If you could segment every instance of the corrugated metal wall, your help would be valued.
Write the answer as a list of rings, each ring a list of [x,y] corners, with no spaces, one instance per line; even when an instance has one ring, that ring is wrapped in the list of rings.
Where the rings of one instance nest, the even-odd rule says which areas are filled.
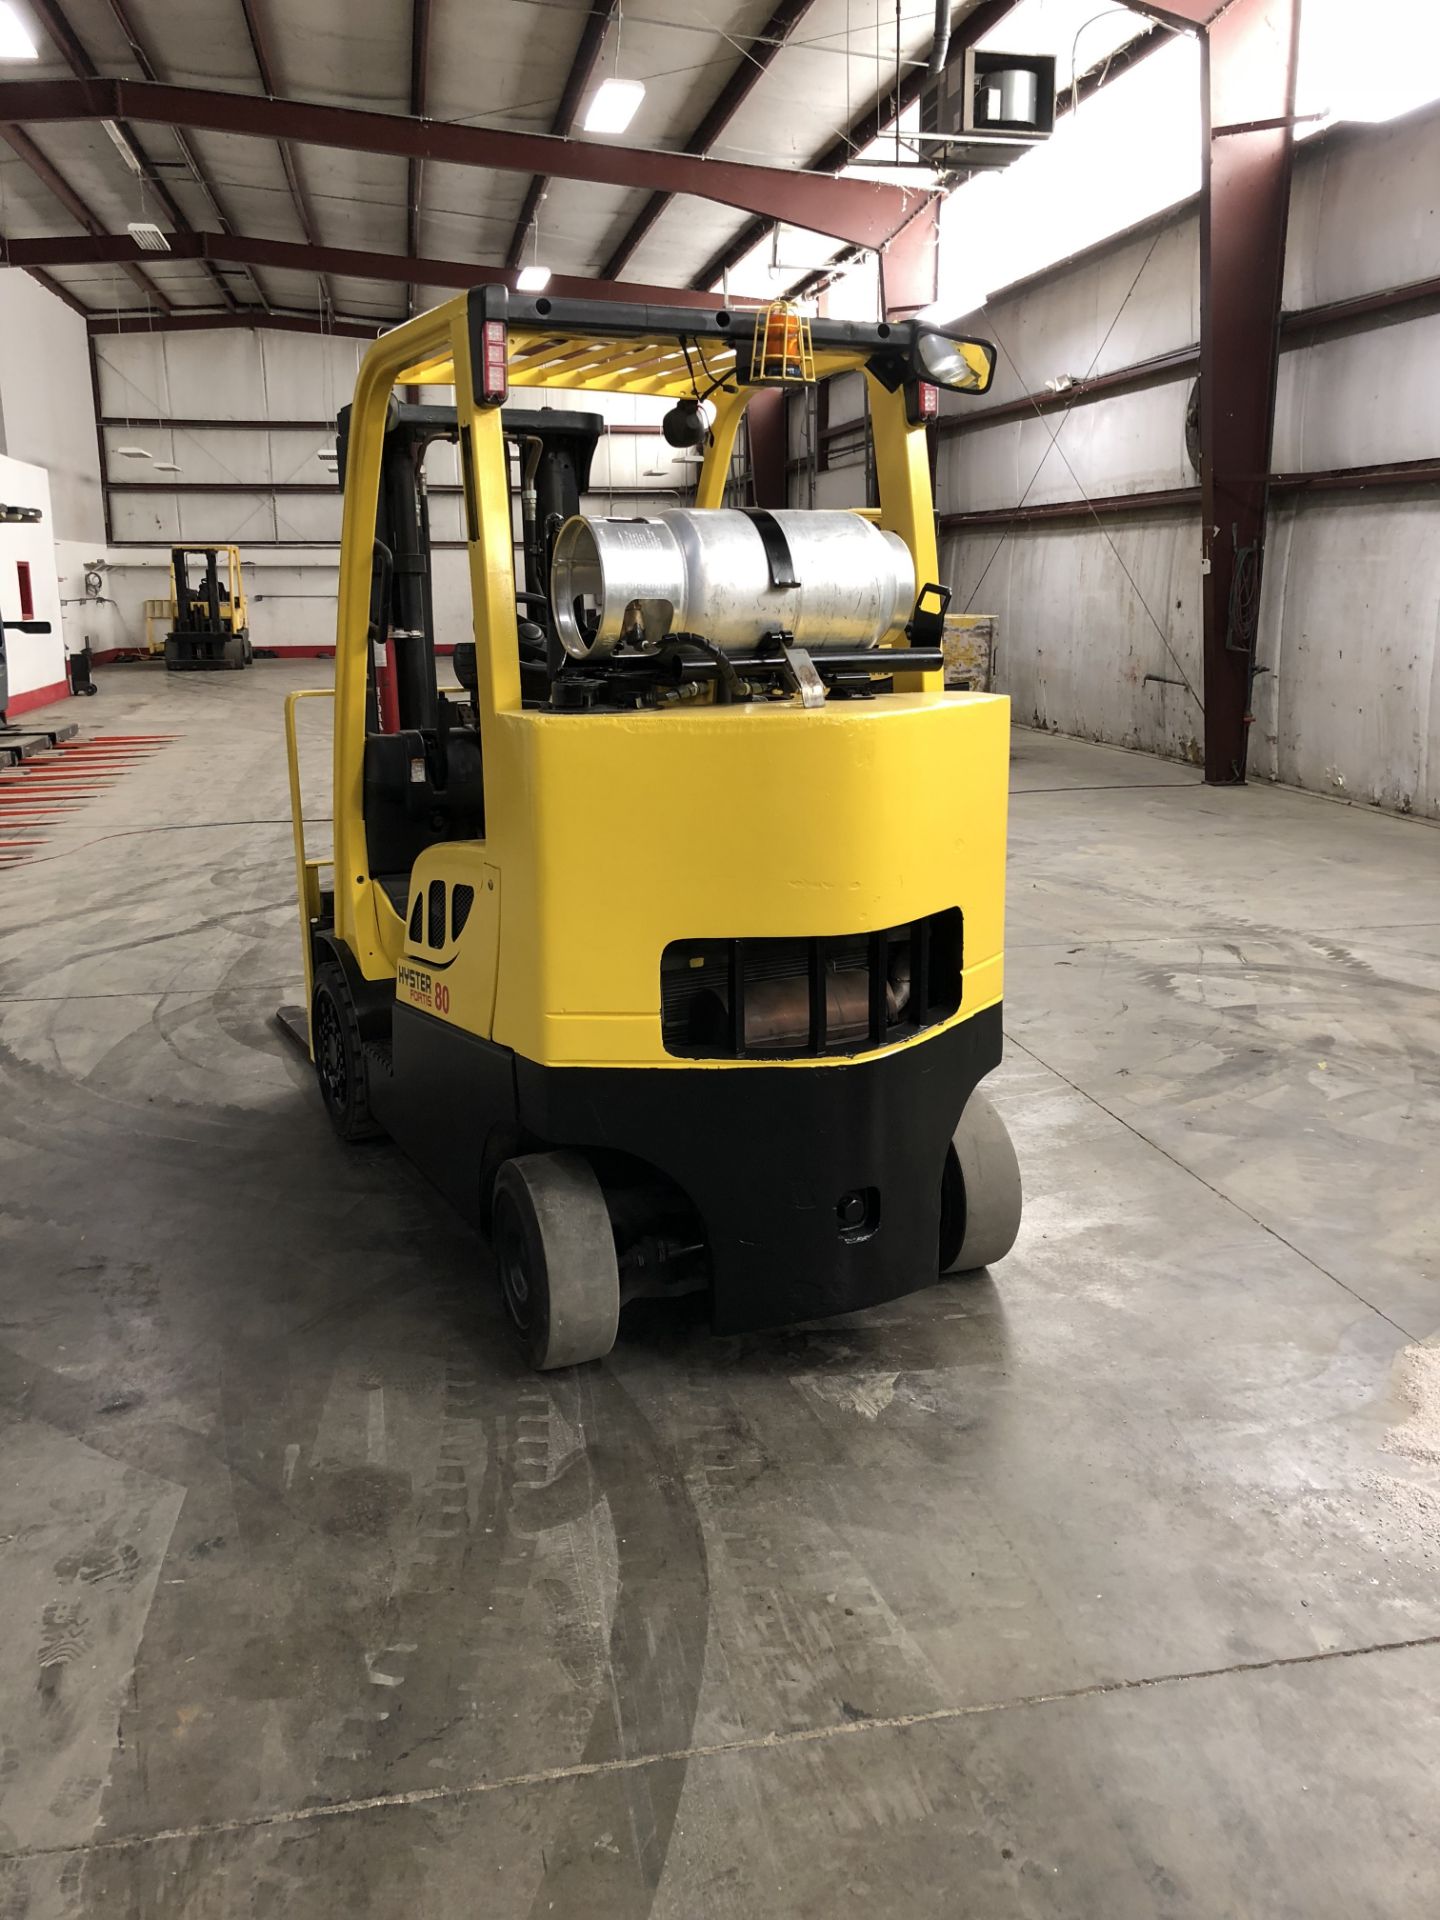
[[[143,638],[143,601],[168,592],[168,547],[176,540],[240,543],[249,568],[253,639],[260,648],[332,645],[341,500],[331,470],[318,458],[334,431],[323,427],[351,397],[363,342],[280,332],[216,331],[102,336],[95,341],[100,404],[112,534],[111,589],[119,611],[106,645],[137,645]],[[612,428],[598,447],[587,508],[632,511],[635,499],[675,505],[693,470],[657,433],[665,402],[640,397],[516,391],[515,405],[571,407],[604,413]],[[441,445],[427,459],[433,537],[452,546],[434,554],[436,621],[442,641],[469,636],[469,590],[455,449]],[[117,449],[128,444],[145,448],[152,460],[126,459]],[[146,426],[150,420],[205,422],[203,426]],[[167,477],[154,468],[173,460],[183,471]],[[449,402],[438,389],[425,398]]]
[[[1190,208],[1000,295],[970,324],[1002,349],[995,389],[980,403],[945,396],[945,415],[995,424],[941,436],[936,462],[943,561],[959,607],[1000,616],[999,678],[1021,722],[1175,757],[1196,758],[1202,736],[1199,507],[1182,501],[1149,511],[945,529],[945,517],[1197,487],[1185,435],[1199,329],[1198,224]],[[1251,773],[1440,819],[1440,489],[1387,489],[1280,496],[1273,512],[1262,610]],[[1440,110],[1432,108],[1383,127],[1346,129],[1301,149],[1293,194],[1285,308],[1306,309],[1440,276]],[[1311,344],[1292,336],[1282,356],[1273,467],[1282,474],[1440,457],[1440,312],[1372,317]],[[1140,387],[1057,410],[1004,417],[1023,396],[1170,355],[1181,363]],[[792,498],[826,504],[862,504],[863,467],[810,473],[816,422],[792,425]],[[834,425],[859,407],[837,388],[814,412]]]

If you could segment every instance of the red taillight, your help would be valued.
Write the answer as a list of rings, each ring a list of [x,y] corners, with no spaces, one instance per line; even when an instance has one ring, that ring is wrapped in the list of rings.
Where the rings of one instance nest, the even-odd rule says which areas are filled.
[[[939,404],[940,390],[936,385],[926,382],[919,382],[917,394],[918,415],[921,422],[926,422],[939,418]]]
[[[482,364],[478,371],[478,385],[482,403],[497,406],[506,400],[508,388],[507,357],[507,329],[504,322],[497,320],[486,320],[482,330]]]

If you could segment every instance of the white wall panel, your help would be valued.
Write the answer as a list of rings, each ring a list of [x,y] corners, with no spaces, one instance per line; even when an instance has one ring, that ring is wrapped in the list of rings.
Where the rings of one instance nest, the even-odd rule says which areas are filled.
[[[1185,454],[1184,422],[1190,383],[1179,382],[1058,413],[1005,422],[943,442],[937,473],[947,512],[1077,499],[1090,496],[1174,488],[1196,484],[1196,475]]]
[[[1440,200],[1434,190],[1440,175],[1440,114],[1433,107],[1380,127],[1348,129],[1336,138],[1302,149],[1297,158],[1285,282],[1285,307],[1298,308],[1331,302],[1434,276],[1440,266]],[[1383,49],[1368,49],[1357,39],[1356,57],[1384,59]]]
[[[9,701],[64,684],[67,675],[49,478],[44,469],[0,454],[0,499],[11,505],[38,508],[43,518],[37,523],[9,523],[0,528],[0,614],[8,621],[18,621],[22,616],[18,567],[23,563],[29,571],[32,610],[29,617],[52,624],[50,634],[31,634],[10,628],[5,637]]]
[[[256,417],[329,419],[351,399],[365,342],[301,334],[269,333],[258,336],[263,344],[262,384],[254,412]]]
[[[44,469],[49,478],[51,538],[103,542],[104,521],[84,319],[22,272],[0,267],[0,454]]]
[[[1051,277],[1012,296],[1002,294],[965,322],[967,331],[994,341],[1000,351],[994,386],[984,398],[942,395],[942,411],[970,417],[1043,388],[1048,381],[1113,371],[1196,343],[1199,328],[1198,227],[1193,211],[1098,256],[1061,267]]]
[[[1440,818],[1440,675],[1435,667],[1440,625],[1440,503],[1432,497],[1324,498],[1296,502],[1274,516],[1268,548],[1259,656],[1272,670],[1259,679],[1251,749],[1256,771],[1314,790]]]
[[[1274,470],[1287,472],[1430,458],[1440,452],[1440,382],[1434,373],[1440,358],[1440,316],[1427,316],[1333,339],[1282,354],[1278,387]]]
[[[1202,725],[1197,701],[1185,687],[1166,684],[1182,678],[1200,692],[1199,524],[1188,516],[1158,517],[1134,522],[1034,527],[1009,536],[1001,529],[977,529],[942,543],[942,568],[955,591],[956,609],[998,616],[997,689],[1011,694],[1016,722],[1187,759],[1196,758]]]
[[[212,495],[177,494],[180,540],[205,544],[238,543],[243,547],[245,540],[272,541],[279,537],[276,520],[276,502],[272,496],[241,493]],[[306,504],[304,500],[296,499],[283,502],[286,511]]]
[[[866,487],[865,471],[861,464],[848,468],[817,473],[815,506],[819,509],[847,508],[865,505]]]
[[[180,538],[177,496],[159,488],[148,488],[142,493],[119,493],[112,495],[110,506],[112,532],[116,541],[169,544]],[[143,627],[135,622],[138,608],[132,605],[127,611],[130,615],[127,636],[116,645],[139,645],[143,639]]]

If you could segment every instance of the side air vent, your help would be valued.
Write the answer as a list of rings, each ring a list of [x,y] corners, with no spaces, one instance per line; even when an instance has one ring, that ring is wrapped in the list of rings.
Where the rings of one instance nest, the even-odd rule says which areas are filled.
[[[458,940],[465,926],[474,903],[474,888],[467,884],[458,884],[452,889],[451,904],[451,940]]]
[[[417,894],[413,904],[409,922],[408,936],[411,943],[417,945],[421,942],[423,935],[424,900],[422,895]]]
[[[432,948],[442,948],[446,942],[446,888],[442,880],[431,881],[428,890],[428,914],[427,943]]]

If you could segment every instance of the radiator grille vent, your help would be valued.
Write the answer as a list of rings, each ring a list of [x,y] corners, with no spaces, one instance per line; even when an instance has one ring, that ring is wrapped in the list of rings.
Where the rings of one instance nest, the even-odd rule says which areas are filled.
[[[958,907],[871,934],[820,937],[691,940],[671,943],[663,952],[661,968],[662,1030],[667,1052],[689,1058],[774,1058],[856,1054],[871,1051],[950,1018],[962,1003],[963,921]]]

